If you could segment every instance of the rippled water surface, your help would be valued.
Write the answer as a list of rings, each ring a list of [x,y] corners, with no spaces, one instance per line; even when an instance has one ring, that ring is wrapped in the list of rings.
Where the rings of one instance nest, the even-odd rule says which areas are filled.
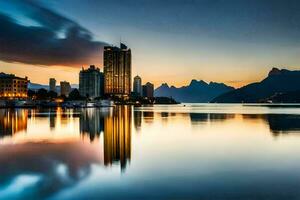
[[[182,104],[180,105],[140,107],[122,106],[112,108],[67,110],[59,109],[0,109],[0,199],[162,199],[300,199],[300,105],[276,105],[202,104]]]

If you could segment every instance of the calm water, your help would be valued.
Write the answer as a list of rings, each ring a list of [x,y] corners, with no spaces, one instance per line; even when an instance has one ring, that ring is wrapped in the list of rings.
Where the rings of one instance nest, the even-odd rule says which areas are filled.
[[[187,105],[143,107],[136,108],[127,106],[101,109],[64,110],[60,109],[18,109],[12,110],[0,109],[0,199],[146,199],[300,199],[300,106],[291,105],[281,106],[250,105],[186,104]]]

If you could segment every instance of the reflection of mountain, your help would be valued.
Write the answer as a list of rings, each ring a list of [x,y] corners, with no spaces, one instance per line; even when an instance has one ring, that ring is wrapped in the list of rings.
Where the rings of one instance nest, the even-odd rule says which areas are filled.
[[[16,133],[27,129],[27,122],[28,112],[27,110],[19,109],[0,109],[0,137],[9,136],[11,136]]]
[[[293,132],[299,132],[300,130],[300,115],[279,114],[262,114],[258,115],[254,114],[245,114],[241,116],[243,116],[243,119],[252,120],[259,119],[263,120],[268,124],[270,129],[274,135],[277,135],[283,133],[283,134]]]
[[[300,116],[298,115],[267,115],[267,117],[266,118],[269,124],[270,128],[271,131],[276,135],[281,133],[296,132],[300,131]]]

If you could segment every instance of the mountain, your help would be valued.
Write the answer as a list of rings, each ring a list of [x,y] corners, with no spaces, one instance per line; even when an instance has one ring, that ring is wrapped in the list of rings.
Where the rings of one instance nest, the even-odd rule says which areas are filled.
[[[219,103],[252,103],[265,102],[272,101],[272,98],[277,96],[279,99],[278,95],[287,94],[291,94],[296,95],[293,93],[300,90],[300,71],[292,71],[284,69],[273,68],[265,79],[260,82],[250,84],[238,89],[228,92],[217,97],[210,102]],[[285,103],[294,102],[293,99],[289,99],[285,97],[281,97],[286,99]]]
[[[44,85],[36,83],[33,83],[29,82],[28,85],[28,89],[36,91],[42,88],[48,90],[49,90],[49,85]],[[79,86],[78,84],[71,84],[71,88],[73,89],[77,88],[78,90]],[[60,92],[60,87],[58,84],[56,87],[56,91],[59,92]]]
[[[48,90],[49,88],[49,86],[47,85],[45,85],[34,83],[29,82],[28,85],[28,89],[33,90],[38,90],[42,88]]]
[[[199,103],[203,103],[211,101],[214,98],[220,95],[229,91],[233,90],[234,88],[221,83],[210,82],[209,84],[201,80],[200,81],[194,80],[192,80],[188,86],[184,86],[179,88],[177,88],[173,86],[169,87],[168,84],[164,83],[159,87],[155,89],[154,94],[155,97],[159,97],[163,96],[167,97],[171,97],[180,102],[194,103],[198,102]]]

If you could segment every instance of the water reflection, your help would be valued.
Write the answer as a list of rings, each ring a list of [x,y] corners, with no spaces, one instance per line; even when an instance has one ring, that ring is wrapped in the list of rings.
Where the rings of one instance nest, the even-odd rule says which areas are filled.
[[[27,129],[27,125],[28,111],[26,110],[22,110],[4,109],[0,109],[0,137],[11,136],[21,131],[23,131]]]
[[[137,131],[139,132],[141,128],[142,122],[142,112],[138,111],[134,111],[133,114],[134,112],[134,124],[136,131]]]
[[[109,117],[108,114],[109,114],[107,110],[101,110],[101,112],[98,112],[93,109],[89,108],[91,109],[86,109],[81,112],[80,119],[80,132],[81,134],[89,136],[90,140],[90,141],[94,141],[95,138],[99,139],[100,135],[104,130],[104,119],[105,117]]]
[[[106,117],[104,120],[104,165],[110,165],[116,162],[120,162],[121,169],[125,169],[128,161],[130,160],[131,154],[131,107],[126,106],[122,107],[116,107],[113,111],[113,115],[110,117]]]
[[[248,114],[244,114],[242,119],[254,121],[257,120],[263,120],[269,127],[274,136],[277,136],[281,134],[285,134],[289,133],[298,132],[300,131],[300,115],[280,114],[270,114],[266,115],[260,114],[261,115]]]
[[[235,114],[226,114],[210,113],[190,113],[190,117],[192,124],[197,124],[199,122],[217,121],[223,121],[229,119],[233,119],[235,116]]]
[[[35,184],[39,188],[35,188],[35,198],[43,198],[48,196],[57,191],[75,184],[80,180],[87,178],[90,174],[92,164],[101,164],[102,160],[101,156],[95,148],[84,145],[79,142],[64,142],[60,143],[45,142],[41,143],[32,143],[10,144],[0,145],[0,163],[1,167],[0,172],[1,172],[0,181],[0,190],[11,185],[14,187],[13,180],[17,177],[27,175],[38,177],[39,182]],[[28,191],[28,193],[32,193],[34,191]]]
[[[274,178],[285,186],[284,181],[290,183],[288,179],[277,175],[278,169],[286,176],[293,172],[289,167],[297,167],[299,153],[294,151],[299,144],[298,137],[286,137],[287,133],[300,133],[300,115],[292,114],[261,114],[182,112],[178,112],[166,110],[161,111],[136,109],[129,106],[121,106],[107,109],[36,109],[28,110],[20,109],[12,110],[0,109],[0,198],[11,199],[17,197],[16,188],[21,180],[23,189],[18,196],[29,199],[36,198],[50,198],[56,195],[57,199],[61,199],[59,194],[72,189],[80,191],[82,197],[89,194],[92,200],[108,195],[132,199],[138,199],[154,193],[154,197],[175,197],[169,194],[175,194],[182,198],[189,197],[209,197],[214,190],[221,198],[227,187],[243,189],[254,193],[246,187],[251,184],[273,192],[272,187],[268,187]],[[283,156],[287,165],[281,168]],[[89,186],[85,189],[80,187],[85,183]],[[275,143],[274,136],[281,140]],[[271,169],[266,177],[266,169]],[[165,188],[169,189],[170,193],[165,193]],[[297,179],[294,185],[300,185]],[[13,188],[12,192],[7,192],[9,188]],[[89,182],[93,177],[95,182]],[[284,138],[276,137],[281,134]],[[221,181],[217,183],[211,179]],[[293,183],[285,187],[289,188]]]
[[[45,198],[60,190],[74,185],[90,176],[93,165],[108,167],[115,165],[120,166],[121,171],[125,170],[131,157],[131,107],[117,107],[113,109],[85,109],[81,110],[43,109],[36,109],[32,110],[18,109],[12,110],[0,109],[0,135],[3,139],[0,143],[0,198],[16,198],[13,193],[9,193],[7,197],[3,192],[10,188],[16,188],[17,181],[23,181],[23,178],[34,178],[35,181],[29,187],[36,191],[27,190],[28,194],[21,195],[29,198],[34,194],[35,198]],[[87,136],[90,142],[84,142]],[[49,129],[45,129],[48,125]]]

